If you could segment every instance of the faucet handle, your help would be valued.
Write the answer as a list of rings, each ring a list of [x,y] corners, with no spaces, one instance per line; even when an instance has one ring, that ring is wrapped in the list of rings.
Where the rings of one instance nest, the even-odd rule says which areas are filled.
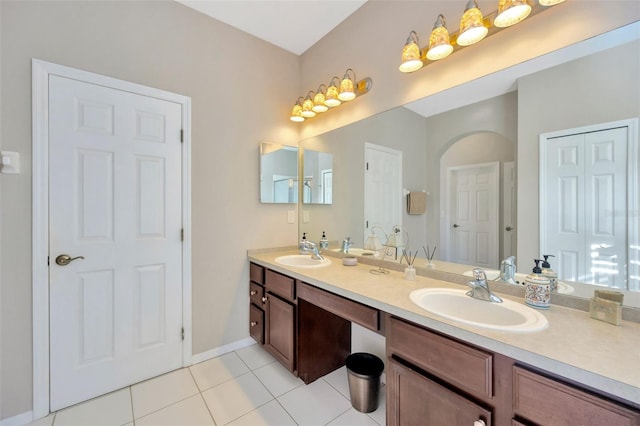
[[[485,281],[487,280],[485,271],[479,268],[474,268],[473,271],[473,275],[475,280],[478,281]]]

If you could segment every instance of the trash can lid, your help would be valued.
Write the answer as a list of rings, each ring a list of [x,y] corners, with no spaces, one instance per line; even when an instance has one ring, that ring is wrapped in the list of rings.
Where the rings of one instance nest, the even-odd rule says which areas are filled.
[[[353,353],[346,358],[346,365],[347,369],[357,374],[365,376],[380,376],[384,369],[384,364],[382,360],[373,354],[365,353]]]

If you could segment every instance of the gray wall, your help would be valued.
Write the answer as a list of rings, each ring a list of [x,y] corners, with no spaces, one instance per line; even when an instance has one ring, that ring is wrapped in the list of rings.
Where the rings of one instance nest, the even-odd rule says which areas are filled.
[[[640,116],[640,42],[636,41],[609,50],[564,64],[520,79],[518,83],[518,104],[517,189],[520,199],[539,200],[539,134],[544,133],[631,118]],[[535,202],[518,203],[518,270],[527,270],[534,259],[539,257],[539,211]]]
[[[286,210],[295,207],[259,204],[258,144],[261,139],[296,145],[299,129],[288,121],[291,105],[298,95],[299,57],[257,39],[172,1],[4,1],[0,3],[1,19],[1,141],[2,149],[20,151],[22,160],[21,175],[0,175],[1,204],[0,235],[1,322],[0,383],[0,418],[11,417],[32,410],[31,218],[31,58],[36,58],[186,95],[192,97],[193,353],[198,354],[247,337],[248,301],[245,288],[248,280],[247,248],[295,244],[298,227],[287,224]],[[256,103],[254,99],[270,99],[269,107]],[[252,65],[241,67],[248,57]]]

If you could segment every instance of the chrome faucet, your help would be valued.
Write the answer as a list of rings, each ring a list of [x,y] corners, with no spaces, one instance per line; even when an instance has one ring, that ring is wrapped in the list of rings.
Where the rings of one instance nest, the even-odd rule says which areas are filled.
[[[516,260],[515,256],[511,256],[501,261],[500,275],[493,281],[499,281],[504,282],[515,285],[519,285],[515,279],[516,268],[515,261]]]
[[[311,258],[317,260],[324,260],[324,257],[320,253],[317,244],[313,242],[306,240],[302,240],[299,245],[299,249],[300,253],[311,253]]]
[[[341,251],[346,254],[348,254],[349,249],[353,244],[353,242],[351,242],[350,237],[348,237],[343,240],[342,245]]]
[[[473,274],[475,281],[469,282],[468,284],[472,289],[467,292],[466,295],[481,300],[498,303],[502,303],[502,299],[498,296],[492,293],[489,286],[484,270],[477,268],[473,268]]]

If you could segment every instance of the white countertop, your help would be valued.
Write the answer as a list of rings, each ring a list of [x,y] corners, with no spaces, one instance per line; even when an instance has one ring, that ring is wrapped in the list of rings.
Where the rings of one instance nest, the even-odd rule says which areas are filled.
[[[618,326],[591,319],[588,312],[553,305],[550,310],[540,311],[549,321],[549,326],[546,330],[530,333],[501,332],[470,326],[443,318],[421,309],[410,300],[409,295],[415,289],[433,287],[462,288],[457,284],[420,276],[414,281],[404,280],[404,273],[393,271],[384,275],[371,274],[369,270],[378,268],[370,265],[343,266],[339,258],[331,257],[331,265],[319,268],[306,268],[286,267],[275,262],[275,258],[282,255],[296,254],[296,251],[250,250],[248,254],[249,260],[273,270],[301,280],[307,283],[467,342],[507,356],[522,362],[634,403],[640,405],[640,324],[626,321]],[[524,303],[523,299],[498,293],[502,297]]]

